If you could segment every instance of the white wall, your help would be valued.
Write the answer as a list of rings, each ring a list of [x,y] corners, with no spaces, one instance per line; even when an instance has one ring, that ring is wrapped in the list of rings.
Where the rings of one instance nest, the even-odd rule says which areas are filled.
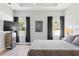
[[[6,20],[13,21],[13,11],[8,7],[6,5],[2,3],[0,3],[0,17],[2,20]]]
[[[32,40],[37,40],[41,39],[46,40],[47,38],[47,16],[59,17],[64,15],[64,11],[16,11],[14,15],[14,16],[23,17],[30,16],[31,20],[30,18],[30,22],[31,26],[30,24],[31,32],[31,40],[34,41]],[[43,21],[43,32],[35,32],[35,21]]]
[[[3,29],[3,21],[6,20],[13,21],[13,11],[3,4],[0,3],[0,50],[4,48],[5,48],[5,36],[4,38],[5,35]]]
[[[65,12],[65,27],[68,27],[69,25],[69,27],[73,25],[77,25],[78,24],[79,26],[79,4],[75,3],[76,4],[73,4],[68,8],[67,9]]]
[[[3,20],[0,19],[0,49],[4,48],[4,37],[3,26]]]
[[[74,3],[76,4],[72,4],[69,8],[66,9],[65,14],[65,28],[70,28],[74,30],[72,31],[75,31],[77,27],[77,29],[79,29],[78,25],[79,27],[79,4],[78,3]],[[72,33],[75,34],[76,33],[77,34],[78,33],[79,34],[77,30],[77,33],[75,32]],[[75,29],[75,27],[76,27],[76,28]]]

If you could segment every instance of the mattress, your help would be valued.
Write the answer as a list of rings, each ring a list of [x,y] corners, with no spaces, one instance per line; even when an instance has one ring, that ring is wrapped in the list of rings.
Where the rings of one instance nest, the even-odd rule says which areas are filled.
[[[63,40],[37,40],[39,41],[34,41],[31,46],[31,48],[28,53],[29,56],[79,56],[79,46],[74,45]]]
[[[63,40],[37,40],[33,42],[31,46],[31,49],[37,49],[40,50],[38,49],[43,50],[79,50],[79,46],[74,45]]]

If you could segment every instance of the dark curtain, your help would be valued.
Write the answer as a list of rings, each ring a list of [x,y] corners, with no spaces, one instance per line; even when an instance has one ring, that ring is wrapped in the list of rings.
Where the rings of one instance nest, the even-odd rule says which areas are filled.
[[[16,42],[19,42],[19,30],[15,31],[16,33]],[[18,17],[14,17],[14,22],[18,22]]]
[[[64,16],[60,16],[60,39],[64,37]]]
[[[26,17],[26,42],[30,42],[30,17]]]
[[[47,39],[48,37],[48,40],[52,40],[53,39],[52,34],[52,23],[53,17],[49,16],[47,18],[48,28],[47,26],[48,32],[47,37],[48,35]]]

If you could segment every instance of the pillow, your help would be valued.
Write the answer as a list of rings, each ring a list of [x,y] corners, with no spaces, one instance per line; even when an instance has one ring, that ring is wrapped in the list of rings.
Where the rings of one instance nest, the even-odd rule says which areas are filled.
[[[66,41],[70,43],[72,43],[75,37],[76,36],[70,35],[69,35],[65,38],[65,42]]]
[[[76,36],[72,43],[76,45],[79,45],[79,36]]]

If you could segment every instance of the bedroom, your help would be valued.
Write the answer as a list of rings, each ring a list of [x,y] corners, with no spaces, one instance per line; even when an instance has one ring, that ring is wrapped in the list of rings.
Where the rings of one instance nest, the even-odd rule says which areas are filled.
[[[79,14],[79,4],[78,3],[0,3],[0,18],[2,19],[0,20],[1,23],[0,24],[1,24],[1,29],[0,30],[1,30],[1,35],[0,36],[3,37],[0,39],[0,44],[2,45],[0,46],[0,50],[5,50],[5,44],[4,41],[5,41],[5,33],[6,33],[6,30],[5,31],[3,31],[4,29],[3,29],[4,26],[3,25],[6,25],[3,23],[2,22],[4,22],[4,21],[18,22],[19,19],[26,20],[26,21],[23,21],[23,26],[25,27],[25,29],[23,28],[21,31],[18,30],[17,32],[19,33],[16,33],[17,34],[16,37],[18,37],[16,38],[16,47],[10,50],[10,51],[5,52],[5,54],[3,53],[4,51],[2,53],[0,53],[1,55],[4,54],[4,55],[10,55],[11,56],[11,55],[14,55],[17,56],[17,55],[22,55],[23,56],[23,55],[28,55],[25,53],[25,54],[23,54],[25,51],[28,53],[28,51],[31,47],[32,49],[42,49],[42,48],[48,49],[49,48],[49,49],[52,49],[51,46],[55,47],[55,48],[57,48],[58,44],[56,45],[56,47],[55,47],[55,42],[53,42],[57,40],[57,41],[61,41],[61,43],[59,42],[59,44],[66,44],[65,42],[64,43],[62,42],[65,36],[66,37],[66,36],[71,34],[71,35],[78,35],[79,33],[78,32],[79,29],[78,26],[79,26],[79,22],[78,19],[79,19],[78,14]],[[71,47],[71,52],[72,50],[75,50],[74,53],[76,53],[75,56],[78,53],[78,51],[74,49],[79,49],[79,48],[77,48],[75,46],[73,47],[73,45],[72,44],[69,44],[66,46],[67,47],[66,49],[68,48],[68,49],[70,49],[70,47]],[[27,49],[27,51],[26,50],[24,50],[24,52],[23,51],[20,52],[19,50],[19,48],[23,50],[23,49]],[[60,47],[62,47],[63,50],[63,46],[65,46],[63,45],[63,46],[62,45],[58,48],[59,49],[61,50]],[[56,23],[56,25],[57,27],[56,28],[54,23]],[[54,31],[54,29],[56,29],[57,28],[57,31]],[[18,50],[18,52],[17,53],[13,51],[17,51]],[[19,52],[22,54],[18,54]],[[33,45],[30,47],[30,45]],[[62,18],[63,20],[61,20]],[[24,32],[22,30],[24,30]],[[4,33],[3,35],[2,33]],[[56,35],[58,35],[57,37]],[[53,46],[52,44],[54,44]],[[16,48],[18,49],[16,50]],[[35,52],[37,52],[36,50]],[[48,51],[49,53],[50,51]],[[69,53],[69,51],[67,51]],[[12,52],[14,52],[14,54]],[[49,56],[50,54],[48,54]],[[72,54],[73,56],[74,54]],[[19,24],[20,27],[20,24]],[[65,16],[63,17],[63,16]],[[49,20],[51,20],[49,21]],[[57,20],[55,21],[55,20]],[[24,23],[24,22],[26,22]],[[53,22],[55,22],[53,23]],[[4,39],[2,40],[2,39]],[[52,41],[50,42],[50,41]],[[48,44],[46,45],[46,44]],[[61,20],[61,21],[60,20]],[[21,21],[22,22],[22,21]],[[39,28],[40,27],[40,28]],[[9,31],[10,32],[10,31]],[[22,31],[22,32],[21,32]],[[23,35],[24,34],[24,35]],[[18,39],[19,38],[19,39]],[[22,40],[21,40],[22,39]],[[41,43],[40,43],[41,42]],[[39,43],[39,44],[38,43]],[[50,44],[49,44],[50,43]],[[18,45],[19,45],[19,46]],[[43,46],[44,45],[44,46]],[[18,47],[17,47],[18,46]],[[68,46],[68,47],[67,46]],[[71,46],[72,46],[72,47]],[[21,48],[22,47],[22,48]],[[49,47],[50,47],[50,48]],[[39,52],[39,51],[38,51]],[[76,52],[75,51],[76,51]],[[45,52],[46,53],[46,52]],[[54,53],[54,52],[53,53]]]

